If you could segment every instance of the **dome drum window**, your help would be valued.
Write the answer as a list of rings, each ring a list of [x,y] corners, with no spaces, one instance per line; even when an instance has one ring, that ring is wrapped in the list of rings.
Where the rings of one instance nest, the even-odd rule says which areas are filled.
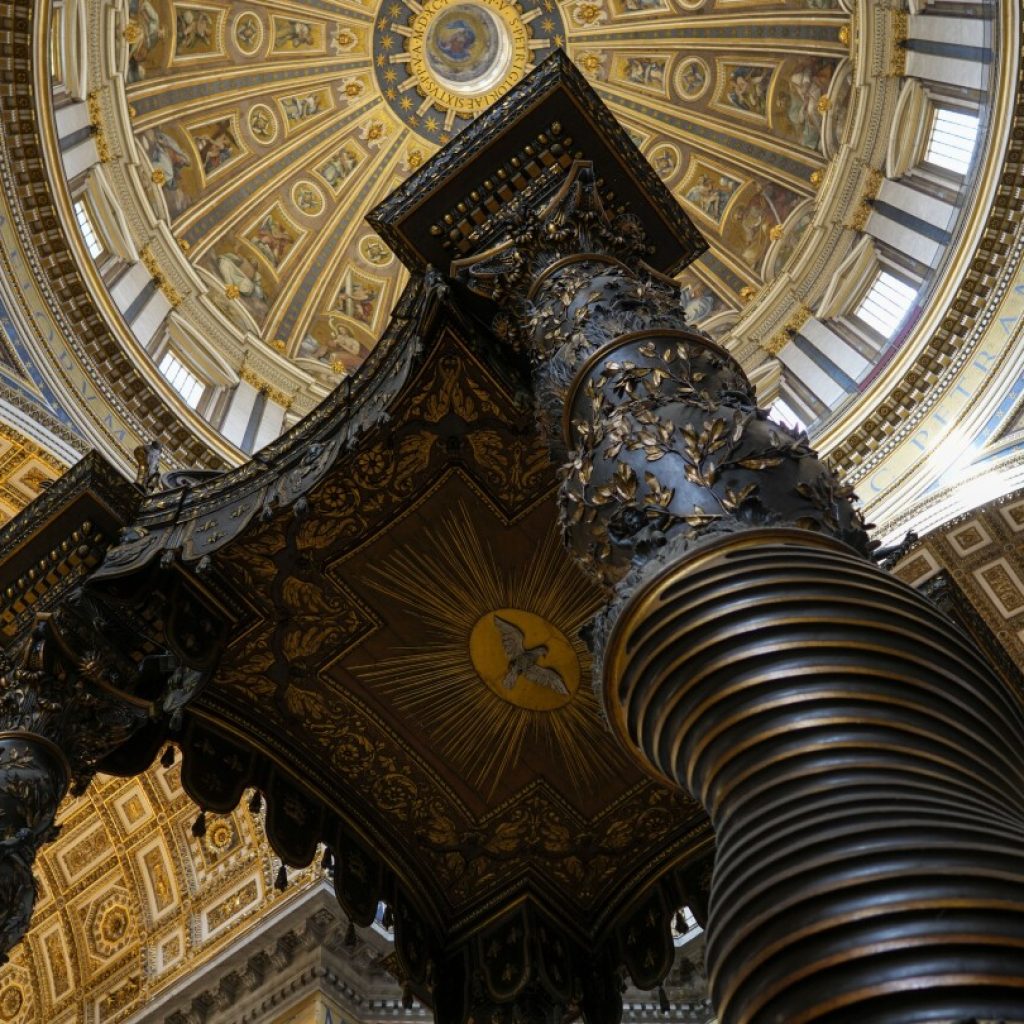
[[[207,389],[205,384],[183,364],[173,352],[168,349],[160,360],[159,369],[161,373],[191,409],[197,410]]]
[[[979,127],[979,119],[977,114],[940,106],[935,112],[924,158],[926,163],[961,176],[965,175],[969,169],[975,149]]]
[[[76,219],[89,253],[94,259],[98,259],[106,251],[94,224],[92,215],[84,198],[80,198],[74,201],[74,210]]]
[[[887,340],[893,338],[911,310],[918,290],[888,270],[880,270],[854,310],[852,315]]]

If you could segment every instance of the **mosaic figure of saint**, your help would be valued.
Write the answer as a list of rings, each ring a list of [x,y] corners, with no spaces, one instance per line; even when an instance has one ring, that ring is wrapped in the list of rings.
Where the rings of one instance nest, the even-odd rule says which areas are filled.
[[[626,75],[629,80],[638,84],[649,85],[660,85],[664,80],[664,61],[650,58],[631,57],[626,59]]]
[[[678,166],[678,158],[676,154],[672,149],[665,147],[657,151],[654,155],[652,163],[656,171],[662,179],[668,179],[674,174]]]
[[[181,213],[189,205],[189,198],[182,187],[181,174],[185,168],[191,167],[191,158],[182,147],[170,134],[159,128],[152,128],[140,133],[139,140],[154,171],[159,172],[162,177],[162,186],[169,211],[172,217]]]
[[[830,61],[809,59],[799,63],[789,76],[787,84],[788,95],[784,101],[783,111],[799,142],[811,149],[817,149],[821,140],[822,112],[819,107],[822,96],[827,92],[834,69]]]
[[[692,282],[681,289],[681,303],[687,324],[697,324],[711,314],[715,306],[715,296],[707,286],[701,282]]]
[[[328,316],[328,337],[322,340],[310,333],[303,338],[296,353],[298,357],[313,359],[325,364],[329,365],[340,359],[342,355],[358,357],[362,351],[362,347],[357,339],[337,316]]]
[[[321,167],[319,172],[331,187],[336,190],[345,181],[358,165],[358,159],[354,151],[349,148],[344,148],[331,158]]]
[[[297,206],[302,212],[312,215],[320,212],[323,205],[323,201],[320,195],[310,187],[302,187],[294,195],[294,200]]]
[[[204,173],[208,175],[222,167],[239,154],[240,147],[230,128],[230,123],[226,120],[215,123],[207,129],[203,129],[204,134],[197,134],[196,144],[202,163]]]
[[[281,264],[290,248],[294,245],[295,239],[289,231],[275,219],[274,215],[270,213],[265,216],[256,227],[251,238],[252,243],[267,259],[276,268]]]
[[[685,194],[685,199],[702,212],[713,219],[720,220],[731,197],[739,184],[724,176],[719,179],[718,183],[713,182],[710,175],[702,174],[690,187]]]
[[[151,52],[166,37],[166,28],[162,25],[159,12],[150,0],[132,0],[129,4],[129,15],[140,31],[134,42],[130,44],[126,77],[129,84],[145,78],[145,64]]]
[[[264,288],[259,268],[235,252],[227,251],[216,258],[216,267],[218,275],[223,283],[226,291],[233,288],[238,296],[244,301],[258,321],[263,318],[269,308],[269,299]]]
[[[282,98],[282,106],[289,121],[295,123],[312,117],[321,112],[321,96],[317,93],[311,93],[305,96]]]
[[[315,45],[313,26],[310,22],[292,19],[282,22],[277,22],[277,30],[275,44],[278,49],[290,48],[295,49],[309,48]]]

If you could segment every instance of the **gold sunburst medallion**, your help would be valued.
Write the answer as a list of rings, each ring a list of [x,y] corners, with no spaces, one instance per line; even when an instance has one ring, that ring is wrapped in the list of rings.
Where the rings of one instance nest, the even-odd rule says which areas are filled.
[[[570,702],[580,684],[580,663],[572,645],[561,631],[541,616],[516,608],[503,608],[485,614],[475,624],[469,639],[470,658],[480,678],[498,697],[516,706],[535,711],[552,711]]]
[[[419,534],[415,547],[403,545],[368,567],[362,580],[392,601],[391,623],[409,644],[371,662],[351,665],[350,671],[428,735],[434,747],[465,779],[488,796],[503,788],[509,775],[524,781],[533,772],[547,772],[566,780],[568,785],[590,791],[623,767],[615,752],[609,753],[601,712],[589,682],[590,655],[578,632],[599,607],[603,596],[578,573],[563,551],[557,531],[551,527],[526,559],[484,538],[477,517],[462,505]]]

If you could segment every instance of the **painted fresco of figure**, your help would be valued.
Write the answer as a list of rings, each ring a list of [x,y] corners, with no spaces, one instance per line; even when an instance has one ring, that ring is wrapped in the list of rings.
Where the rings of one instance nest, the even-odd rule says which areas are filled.
[[[176,46],[178,50],[192,50],[197,48],[212,49],[213,45],[212,37],[213,25],[213,20],[207,12],[194,9],[185,9],[178,12],[176,18]]]
[[[810,149],[817,149],[820,143],[823,114],[820,108],[822,96],[827,93],[834,69],[832,61],[810,58],[799,62],[789,73],[785,85],[785,94],[781,102],[783,116],[788,123],[795,138],[803,145]]]
[[[161,16],[151,0],[132,0],[129,4],[129,14],[133,22],[139,29],[139,36],[130,44],[126,77],[128,83],[136,82],[144,78],[146,73],[146,63],[152,52],[166,38],[166,29],[161,23]]]
[[[286,97],[280,101],[289,122],[296,123],[315,116],[321,112],[321,96],[317,93],[311,93],[305,96]]]
[[[184,149],[170,134],[159,128],[152,128],[144,131],[139,135],[139,140],[154,171],[159,171],[163,178],[162,185],[169,212],[173,218],[182,212],[190,204],[190,198],[184,189],[181,178],[182,172],[192,165],[191,159]]]
[[[461,63],[470,57],[477,37],[471,26],[464,20],[458,19],[443,27],[436,40],[438,47],[444,55],[454,62]]]
[[[238,297],[242,300],[258,322],[262,321],[269,309],[269,298],[264,288],[259,268],[250,261],[231,250],[217,256],[215,261],[216,271],[226,290],[233,288],[237,290]]]
[[[295,239],[284,226],[279,223],[271,212],[257,226],[251,238],[253,245],[266,257],[273,267],[278,267],[283,261],[288,252],[295,243]]]
[[[638,57],[629,57],[626,62],[626,76],[632,82],[644,85],[661,85],[664,81],[664,60]]]
[[[716,297],[706,285],[699,281],[695,281],[681,288],[681,302],[687,324],[697,324],[710,315],[716,305]]]
[[[312,23],[301,20],[290,19],[277,22],[277,31],[275,41],[275,49],[307,49],[315,46],[316,42]]]
[[[335,191],[343,184],[358,165],[358,157],[352,149],[344,147],[336,155],[331,158],[320,168],[319,172],[331,187]]]
[[[711,176],[703,173],[685,193],[685,199],[714,220],[720,220],[732,195],[736,190],[739,183],[723,175],[717,183],[713,182]]]
[[[209,175],[227,164],[238,155],[240,148],[228,121],[220,121],[213,125],[198,131],[194,137],[205,175]]]
[[[766,117],[767,109],[768,92],[772,74],[771,69],[751,66],[739,66],[731,69],[727,97],[730,104],[740,110]]]
[[[328,320],[327,337],[322,339],[311,333],[307,334],[300,344],[296,355],[301,358],[313,359],[328,365],[341,360],[343,356],[359,357],[363,348],[347,326],[336,316],[329,316]]]

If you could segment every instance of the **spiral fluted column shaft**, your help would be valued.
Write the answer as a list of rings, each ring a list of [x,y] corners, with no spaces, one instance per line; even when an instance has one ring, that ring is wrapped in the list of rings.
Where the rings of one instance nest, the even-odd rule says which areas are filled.
[[[1024,715],[976,647],[928,601],[877,567],[852,493],[811,450],[806,437],[771,421],[733,357],[684,322],[677,288],[644,265],[642,238],[626,218],[605,213],[592,169],[578,163],[547,208],[525,213],[510,240],[464,266],[467,281],[504,306],[508,335],[532,359],[538,404],[556,456],[567,457],[560,497],[564,537],[583,567],[614,588],[614,600],[594,632],[603,651],[602,693],[609,718],[643,766],[689,790],[707,808],[718,838],[706,951],[712,994],[721,1024],[942,1024],[973,1017],[1024,1020]]]
[[[647,761],[701,799],[716,828],[717,850],[707,951],[710,987],[722,1024],[889,1023],[1021,1016],[1024,1005],[1024,722],[1019,705],[965,637],[922,596],[835,542],[791,530],[754,530],[699,547],[634,595],[618,620],[608,647],[609,700],[618,726]]]

